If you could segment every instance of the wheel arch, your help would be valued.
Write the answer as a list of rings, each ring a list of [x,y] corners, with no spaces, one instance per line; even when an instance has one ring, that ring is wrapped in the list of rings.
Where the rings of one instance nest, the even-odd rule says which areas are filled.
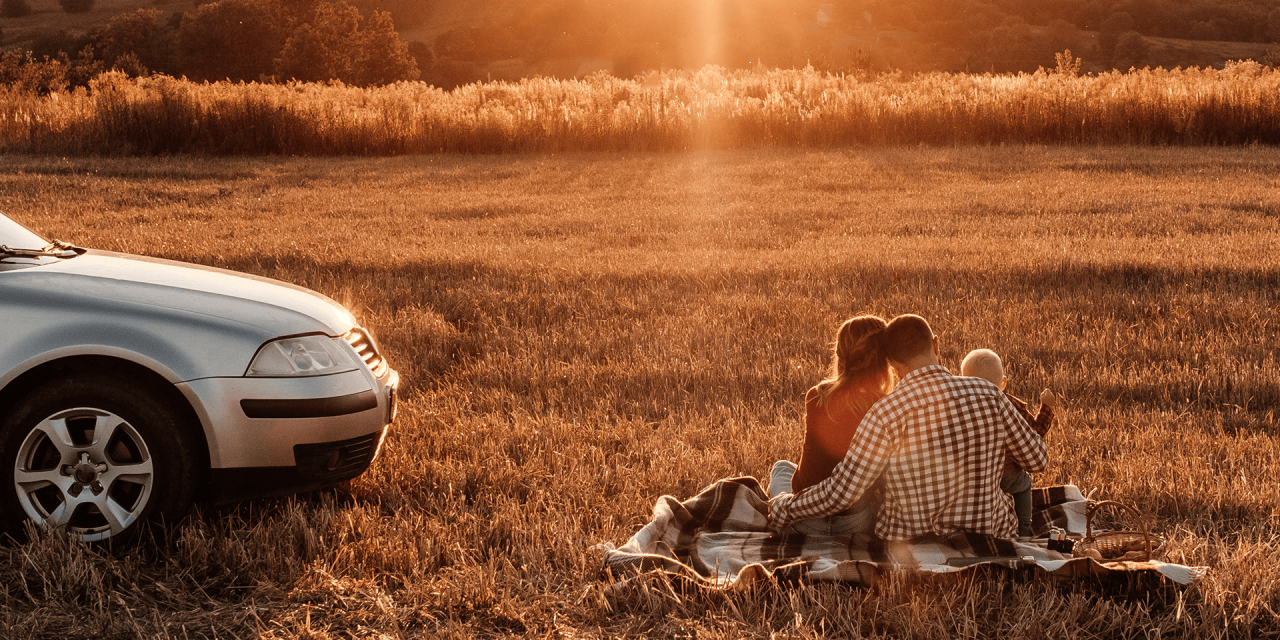
[[[122,358],[104,355],[77,355],[60,358],[42,363],[22,373],[0,390],[0,416],[7,415],[22,397],[48,382],[67,376],[108,374],[127,378],[145,386],[165,399],[169,405],[182,415],[190,431],[187,435],[194,441],[200,461],[197,496],[203,497],[207,494],[210,463],[210,455],[208,441],[199,415],[186,396],[172,383],[160,374],[141,364]]]

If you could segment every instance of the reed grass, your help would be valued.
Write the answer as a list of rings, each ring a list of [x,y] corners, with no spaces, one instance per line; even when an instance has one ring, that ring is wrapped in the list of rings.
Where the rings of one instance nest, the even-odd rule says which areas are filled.
[[[148,155],[186,153],[229,155],[393,155],[459,152],[478,153],[676,150],[770,147],[832,148],[853,146],[1047,144],[1235,145],[1280,143],[1280,71],[1249,61],[1229,63],[1225,69],[1148,69],[1079,76],[1068,71],[1012,75],[929,74],[831,75],[810,69],[735,71],[710,66],[696,72],[653,73],[625,81],[601,73],[578,81],[541,78],[465,85],[447,92],[419,82],[370,89],[320,84],[195,83],[162,76],[131,79],[120,73],[102,74],[85,88],[39,96],[18,90],[0,91],[0,152],[84,155]]]
[[[238,269],[310,286],[348,305],[377,335],[406,383],[403,409],[381,457],[366,474],[336,491],[201,510],[159,543],[108,551],[49,536],[0,550],[0,634],[9,637],[584,637],[1241,638],[1280,634],[1280,439],[1275,422],[1280,383],[1276,361],[1280,223],[1280,153],[1273,149],[965,147],[826,151],[785,150],[337,159],[67,158],[8,156],[0,172],[0,208],[45,234],[86,245]],[[1211,567],[1207,578],[1189,589],[1135,596],[991,576],[955,581],[898,575],[870,589],[820,585],[729,594],[702,592],[660,578],[611,594],[593,544],[623,542],[645,522],[658,495],[687,496],[722,476],[765,476],[773,461],[800,454],[803,392],[822,376],[830,336],[841,319],[858,312],[923,314],[942,336],[943,358],[953,368],[968,349],[987,346],[1006,356],[1012,392],[1026,398],[1049,386],[1064,398],[1063,418],[1049,434],[1050,467],[1034,479],[1040,485],[1070,482],[1141,509],[1170,540],[1169,560]]]

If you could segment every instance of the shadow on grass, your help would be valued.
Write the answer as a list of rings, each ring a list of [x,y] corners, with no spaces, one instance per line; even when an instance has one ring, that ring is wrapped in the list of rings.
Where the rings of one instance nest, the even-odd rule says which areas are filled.
[[[1013,326],[1059,320],[1053,314],[1071,314],[1074,318],[1051,343],[1028,343],[1019,335],[1005,335],[997,345],[1050,372],[1065,372],[1078,378],[1063,392],[1094,404],[1118,403],[1169,410],[1243,408],[1227,420],[1230,428],[1264,428],[1270,414],[1280,407],[1280,374],[1266,372],[1261,361],[1273,346],[1267,336],[1251,328],[1258,314],[1280,304],[1280,271],[1255,268],[1227,269],[1159,268],[1134,265],[1065,264],[1024,272],[923,266],[914,268],[868,265],[816,265],[799,272],[769,271],[729,264],[700,272],[651,270],[624,274],[589,270],[568,274],[516,269],[475,261],[389,260],[386,264],[356,263],[295,254],[284,256],[238,256],[214,262],[216,266],[277,278],[322,291],[354,291],[396,366],[408,368],[407,390],[427,388],[444,379],[521,394],[533,393],[531,381],[502,375],[473,376],[476,364],[505,349],[523,357],[577,363],[583,377],[537,381],[548,386],[606,383],[609,389],[678,389],[693,402],[733,401],[733,384],[746,384],[745,395],[762,393],[786,403],[812,381],[768,368],[790,358],[821,364],[826,358],[829,327],[816,327],[791,307],[797,298],[815,301],[819,310],[837,289],[860,306],[833,311],[850,314],[885,308],[889,300],[918,299],[919,307],[899,310],[927,316],[988,313]],[[676,353],[653,355],[654,369],[607,367],[606,362],[646,357],[635,352],[636,326],[655,326],[683,317],[728,316],[742,336],[725,338],[758,364],[748,379],[717,351],[702,353],[710,369],[694,373],[664,369],[658,361]],[[1230,358],[1247,363],[1254,357],[1261,373],[1248,377],[1225,368],[1192,370],[1181,378],[1143,377],[1145,370],[1187,370],[1190,354],[1166,343],[1150,327],[1176,324],[1185,335],[1216,334],[1234,350]],[[402,309],[439,316],[435,330],[412,332],[378,324]],[[1003,317],[1001,309],[1011,301],[1035,301],[1040,317]],[[559,344],[553,353],[533,338],[574,334],[591,336],[591,343]],[[956,361],[964,354],[960,346],[979,337],[948,334],[944,360]],[[661,419],[665,413],[635,404],[615,406],[615,413],[641,412],[646,419]],[[1069,372],[1101,364],[1117,369],[1111,377]],[[1177,297],[1197,300],[1197,309],[1170,309]],[[778,298],[776,307],[744,302]],[[671,350],[696,348],[672,341]],[[781,382],[777,390],[766,389],[771,380]]]

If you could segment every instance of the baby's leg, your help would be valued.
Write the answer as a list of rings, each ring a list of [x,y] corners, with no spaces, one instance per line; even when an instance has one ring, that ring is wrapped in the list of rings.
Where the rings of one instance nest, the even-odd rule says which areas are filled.
[[[1027,472],[1019,470],[1004,475],[1001,480],[1001,490],[1013,496],[1019,525],[1017,534],[1021,537],[1032,537],[1032,499],[1031,492],[1032,482]]]

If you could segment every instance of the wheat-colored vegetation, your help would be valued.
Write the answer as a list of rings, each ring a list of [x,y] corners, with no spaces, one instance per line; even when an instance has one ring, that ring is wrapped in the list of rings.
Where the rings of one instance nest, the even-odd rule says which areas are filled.
[[[1276,300],[1280,293],[1280,152],[1271,149],[981,148],[414,157],[399,159],[67,159],[9,156],[0,172],[0,208],[47,235],[82,244],[239,269],[313,287],[347,304],[376,332],[406,383],[405,403],[382,456],[366,474],[337,491],[200,511],[161,544],[103,551],[52,536],[0,549],[0,635],[11,637],[469,637],[849,637],[980,638],[1267,637],[1280,633],[1280,452]],[[990,347],[1007,357],[1013,391],[1027,398],[1047,385],[1064,398],[1065,416],[1048,436],[1051,463],[1037,484],[1072,483],[1140,508],[1170,540],[1170,560],[1212,568],[1197,586],[1153,598],[991,578],[957,582],[903,576],[866,589],[819,585],[727,594],[682,591],[661,580],[606,598],[594,543],[622,543],[646,521],[659,494],[686,496],[722,476],[765,476],[772,461],[799,455],[803,392],[823,375],[830,336],[841,319],[860,312],[922,314],[932,320],[952,367],[969,348]]]
[[[1136,70],[1078,77],[1079,60],[1063,54],[1053,72],[1013,75],[924,74],[836,75],[806,70],[731,71],[709,66],[697,72],[655,73],[629,80],[598,74],[579,81],[542,78],[466,85],[447,92],[420,82],[365,89],[338,85],[197,83],[160,76],[132,79],[118,72],[101,75],[86,88],[33,94],[40,79],[16,81],[10,91],[0,91],[0,152],[84,155],[172,154],[392,155],[449,152],[611,151],[910,145],[1017,144],[1133,144],[1230,145],[1280,142],[1280,71],[1249,61],[1229,64],[1225,69]]]

